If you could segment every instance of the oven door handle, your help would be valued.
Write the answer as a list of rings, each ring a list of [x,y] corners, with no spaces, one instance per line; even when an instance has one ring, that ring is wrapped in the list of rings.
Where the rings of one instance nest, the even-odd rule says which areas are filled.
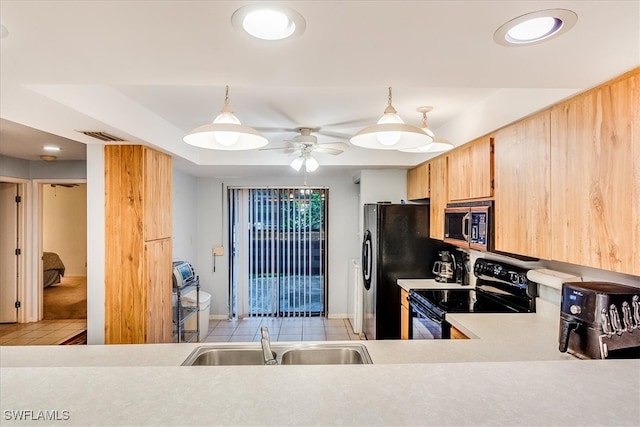
[[[409,295],[407,299],[408,299],[410,305],[410,309],[422,315],[439,324],[442,324],[443,320],[445,320],[426,307],[418,302]]]

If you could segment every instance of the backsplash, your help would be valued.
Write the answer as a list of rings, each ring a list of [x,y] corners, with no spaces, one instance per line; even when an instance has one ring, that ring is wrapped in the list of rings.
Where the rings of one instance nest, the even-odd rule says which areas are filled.
[[[501,261],[525,268],[543,268],[562,272],[581,277],[583,281],[597,281],[610,282],[628,285],[640,288],[640,277],[618,273],[565,263],[554,261],[543,260],[535,261],[524,261],[503,255],[493,253],[470,250],[470,285],[475,287],[475,277],[472,272],[474,263],[477,258],[486,258]],[[559,305],[561,300],[561,291],[557,289],[539,284],[538,289],[539,297],[544,300],[554,304]]]

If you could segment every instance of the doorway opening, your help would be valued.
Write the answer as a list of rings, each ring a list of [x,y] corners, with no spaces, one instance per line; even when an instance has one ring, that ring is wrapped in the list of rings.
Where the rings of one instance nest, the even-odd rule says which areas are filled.
[[[327,188],[229,188],[230,272],[230,313],[232,317],[302,317],[325,316],[327,297],[327,218],[329,193]]]
[[[42,320],[87,320],[87,248],[86,183],[42,183],[41,201],[42,283]]]

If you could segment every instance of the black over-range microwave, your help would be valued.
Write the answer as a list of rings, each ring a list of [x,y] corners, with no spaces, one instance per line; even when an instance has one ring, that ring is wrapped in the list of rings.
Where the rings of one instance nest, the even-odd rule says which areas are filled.
[[[485,251],[493,251],[493,224],[492,211],[493,206],[491,201],[481,201],[477,202],[451,203],[445,209],[444,242],[452,244],[457,246]]]

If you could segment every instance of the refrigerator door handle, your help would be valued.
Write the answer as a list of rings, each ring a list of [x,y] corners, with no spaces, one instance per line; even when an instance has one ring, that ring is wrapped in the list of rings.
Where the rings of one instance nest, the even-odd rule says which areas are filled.
[[[369,290],[371,285],[372,261],[372,254],[371,233],[367,230],[365,233],[365,237],[363,242],[362,255],[362,267],[364,283],[365,290]]]

